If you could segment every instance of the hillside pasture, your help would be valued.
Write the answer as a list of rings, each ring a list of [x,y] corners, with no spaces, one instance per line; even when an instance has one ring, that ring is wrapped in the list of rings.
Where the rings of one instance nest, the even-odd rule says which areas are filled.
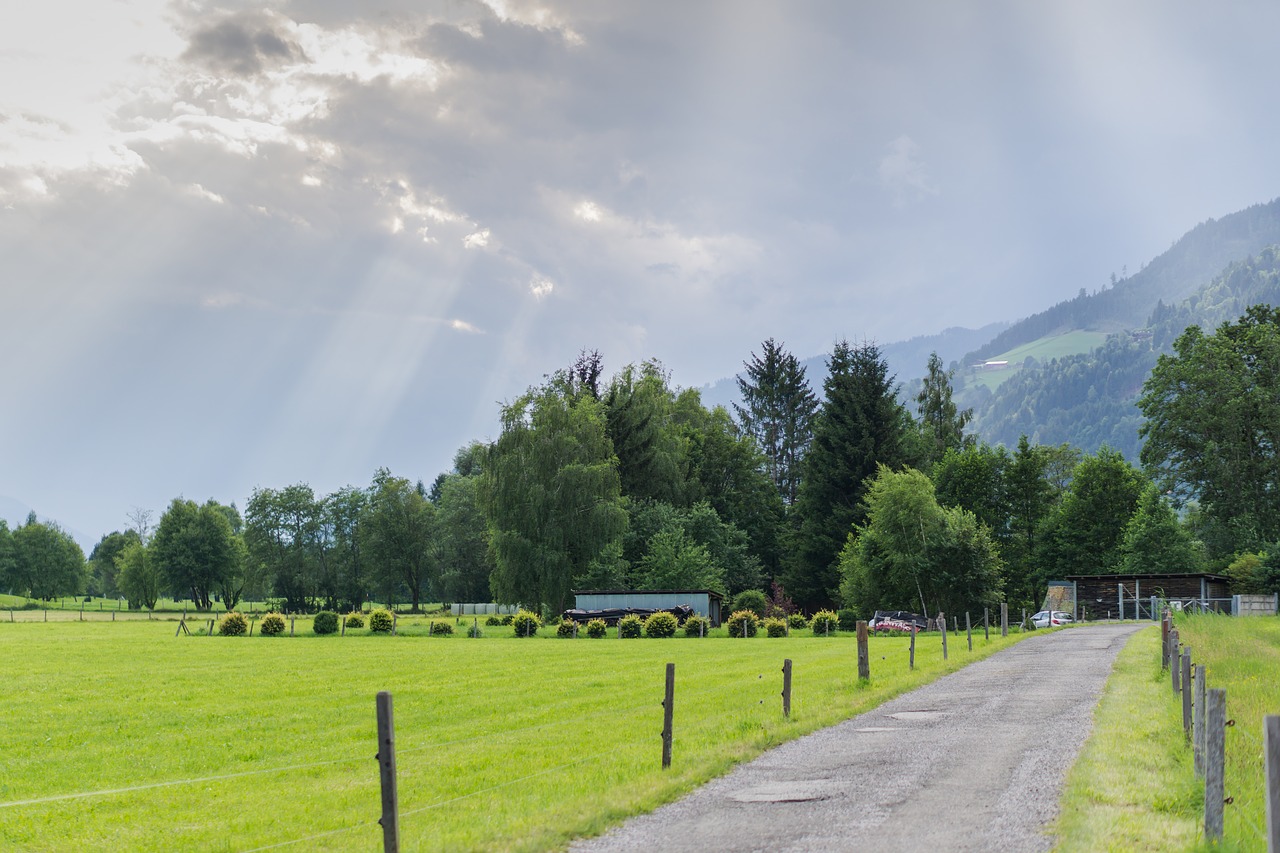
[[[768,747],[846,718],[1017,641],[976,637],[972,655],[954,636],[944,664],[937,634],[919,637],[915,672],[908,671],[906,637],[873,637],[870,641],[871,680],[858,684],[853,635],[749,639],[602,640],[510,637],[508,629],[490,627],[483,638],[429,637],[415,619],[409,636],[314,636],[304,619],[295,638],[174,636],[174,622],[0,622],[0,658],[10,662],[0,707],[6,733],[0,788],[0,847],[30,850],[321,850],[376,849],[381,840],[374,696],[382,689],[394,694],[403,849],[551,849],[677,797]],[[674,762],[669,771],[660,768],[664,668],[676,662]],[[782,659],[794,660],[792,717],[781,716]]]
[[[993,391],[1001,384],[1019,371],[1028,356],[1034,357],[1037,361],[1042,362],[1066,355],[1086,353],[1105,343],[1108,333],[1102,331],[1074,330],[1069,332],[1043,337],[992,357],[991,361],[1008,361],[1009,367],[999,370],[986,370],[966,367],[965,382],[969,387],[983,386]]]

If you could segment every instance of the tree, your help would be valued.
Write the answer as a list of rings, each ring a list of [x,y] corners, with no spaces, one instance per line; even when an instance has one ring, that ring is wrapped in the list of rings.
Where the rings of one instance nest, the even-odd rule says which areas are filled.
[[[245,541],[252,574],[267,579],[275,595],[283,600],[284,607],[292,612],[309,610],[317,591],[317,556],[320,531],[320,510],[312,490],[307,484],[296,484],[280,490],[255,489],[246,507]]]
[[[131,609],[145,608],[149,610],[154,610],[160,596],[163,583],[163,577],[157,565],[150,557],[149,548],[137,539],[130,540],[115,558],[119,588],[128,601]]]
[[[958,410],[952,398],[952,379],[954,371],[944,371],[941,359],[935,350],[930,356],[922,388],[917,397],[919,425],[924,437],[925,461],[928,465],[941,460],[948,450],[957,450],[974,444],[975,438],[964,436],[964,429],[973,417],[973,409]]]
[[[120,591],[116,577],[117,571],[116,559],[129,543],[142,541],[135,530],[130,529],[125,531],[115,531],[102,537],[89,556],[91,584],[99,595],[106,597],[116,597]]]
[[[59,596],[78,594],[84,587],[86,576],[86,563],[82,548],[55,522],[40,522],[32,511],[25,523],[12,532],[13,566],[11,571],[12,587],[36,598],[47,600]]]
[[[987,528],[969,511],[956,507],[942,507],[937,503],[932,482],[922,472],[909,468],[896,472],[881,466],[866,495],[867,521],[851,534],[840,556],[841,595],[846,605],[867,616],[879,609],[961,612],[998,604],[1002,587],[999,552]]]
[[[211,610],[213,594],[235,584],[235,578],[241,568],[241,555],[225,508],[211,500],[202,505],[180,497],[174,499],[161,518],[149,547],[150,554],[171,590],[188,593],[198,611]]]
[[[862,503],[868,479],[875,476],[878,464],[895,467],[907,461],[910,418],[896,398],[896,385],[877,346],[869,343],[855,348],[840,340],[829,358],[822,405],[815,422],[813,442],[803,460],[801,483],[791,515],[788,555],[783,564],[781,581],[800,606],[811,610],[834,603],[840,579],[839,556],[851,529],[864,520],[865,508]]]
[[[389,597],[393,590],[404,590],[409,596],[413,612],[419,612],[422,595],[428,591],[437,565],[432,551],[433,547],[436,507],[406,479],[394,477],[385,469],[380,469],[375,476],[364,527],[365,547],[373,567],[374,574]]]
[[[502,431],[481,478],[480,498],[488,523],[495,566],[490,582],[494,594],[502,603],[542,604],[561,612],[575,583],[625,531],[627,518],[621,494],[617,460],[606,429],[606,412],[602,403],[591,396],[573,393],[567,377],[559,374],[542,387],[535,388],[502,409]]]
[[[603,398],[607,433],[617,458],[621,492],[634,499],[656,499],[678,504],[683,502],[684,472],[682,468],[682,449],[679,436],[672,422],[674,396],[668,386],[667,377],[658,361],[648,361],[639,366],[627,365],[612,380]]]
[[[940,460],[933,465],[931,477],[935,487],[938,503],[943,506],[955,506],[968,510],[989,527],[998,540],[1003,540],[1009,528],[1009,502],[1006,493],[1005,477],[1012,460],[1004,447],[972,444],[963,448],[949,447]]]
[[[786,351],[783,345],[770,338],[763,342],[761,356],[752,352],[750,361],[744,362],[745,373],[736,380],[744,404],[733,406],[742,432],[755,440],[766,460],[766,472],[786,505],[795,503],[800,481],[800,463],[812,439],[814,418],[818,408],[817,400],[808,383],[804,368],[793,354]]]
[[[316,533],[313,562],[318,568],[316,574],[316,593],[328,610],[342,612],[360,608],[366,598],[370,569],[364,550],[364,529],[369,501],[369,492],[352,486],[346,486],[318,502]]]
[[[1149,484],[1142,492],[1135,511],[1125,528],[1121,545],[1122,567],[1125,572],[1135,574],[1149,573],[1160,574],[1185,573],[1199,568],[1201,561],[1197,552],[1196,544],[1153,484]]]
[[[16,581],[16,559],[14,542],[6,520],[0,518],[0,588],[12,592]]]
[[[1171,492],[1178,501],[1195,499],[1226,535],[1211,545],[1218,556],[1257,548],[1280,538],[1280,308],[1255,304],[1238,321],[1221,325],[1215,334],[1207,336],[1196,326],[1188,327],[1174,343],[1174,355],[1162,355],[1145,383],[1138,405],[1146,419],[1139,432],[1145,439],[1140,458],[1155,475],[1162,491]]]
[[[1037,549],[1039,568],[1038,581],[1042,582],[1050,578],[1113,573],[1120,570],[1123,556],[1122,548],[1126,527],[1136,508],[1145,483],[1140,473],[1117,452],[1104,447],[1096,455],[1086,456],[1077,468],[1070,487],[1061,502],[1047,517]]]
[[[639,562],[634,575],[635,588],[644,590],[677,589],[707,589],[723,593],[725,589],[723,579],[724,569],[715,563],[705,547],[692,540],[682,529],[661,530],[649,540],[647,551]]]

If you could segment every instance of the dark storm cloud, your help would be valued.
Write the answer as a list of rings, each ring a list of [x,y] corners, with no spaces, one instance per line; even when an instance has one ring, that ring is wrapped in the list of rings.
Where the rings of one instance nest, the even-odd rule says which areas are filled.
[[[269,18],[261,15],[245,13],[199,28],[192,33],[189,45],[182,58],[198,63],[218,72],[241,76],[251,76],[271,67],[305,58],[297,44],[276,32]]]

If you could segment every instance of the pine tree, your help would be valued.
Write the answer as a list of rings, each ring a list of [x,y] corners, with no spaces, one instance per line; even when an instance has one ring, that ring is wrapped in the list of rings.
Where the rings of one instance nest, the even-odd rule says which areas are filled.
[[[911,418],[896,398],[896,386],[878,347],[869,343],[855,348],[840,340],[828,361],[828,376],[824,384],[824,401],[815,420],[813,441],[803,461],[800,485],[791,515],[790,546],[782,574],[783,585],[806,610],[835,603],[839,578],[838,557],[855,524],[861,523],[866,510],[862,502],[870,478],[876,475],[878,463],[894,469],[907,461]]]
[[[765,455],[769,477],[778,489],[785,504],[795,503],[799,484],[800,463],[811,441],[813,419],[817,410],[817,400],[808,383],[804,369],[794,355],[786,351],[783,345],[770,338],[762,343],[762,355],[753,354],[750,362],[744,362],[745,374],[736,379],[744,404],[733,406],[743,433],[753,437]]]
[[[964,435],[964,429],[973,417],[973,409],[959,410],[953,401],[951,381],[954,371],[944,371],[941,360],[936,351],[930,355],[922,388],[917,397],[919,423],[924,439],[925,464],[930,464],[941,460],[948,450],[973,446],[975,437]]]

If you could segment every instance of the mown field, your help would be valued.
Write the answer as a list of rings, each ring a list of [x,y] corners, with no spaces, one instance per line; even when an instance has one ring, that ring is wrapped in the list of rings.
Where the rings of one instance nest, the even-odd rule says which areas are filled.
[[[402,834],[405,849],[556,849],[575,836],[599,832],[620,819],[667,802],[773,745],[848,717],[1016,641],[976,636],[974,653],[967,652],[963,635],[950,637],[950,661],[942,662],[938,635],[920,637],[915,672],[908,671],[906,638],[871,638],[871,682],[856,681],[856,643],[852,636],[732,639],[605,640],[508,637],[510,629],[488,628],[482,639],[425,637],[425,624],[401,619],[402,636],[314,636],[300,619],[298,637],[174,636],[174,622],[0,622],[0,659],[8,662],[0,706],[5,731],[0,789],[0,848],[32,850],[142,850],[377,849],[380,842],[375,697],[381,689],[394,693]],[[664,668],[676,662],[674,761],[670,771],[660,769]],[[781,668],[784,657],[794,661],[792,718],[781,716]]]
[[[983,385],[994,391],[999,385],[1022,369],[1022,364],[1029,355],[1042,362],[1066,355],[1086,353],[1106,342],[1107,332],[1077,330],[1041,338],[992,357],[991,360],[1004,360],[1010,364],[1007,369],[987,371],[979,370],[969,373],[965,382],[971,386]]]

